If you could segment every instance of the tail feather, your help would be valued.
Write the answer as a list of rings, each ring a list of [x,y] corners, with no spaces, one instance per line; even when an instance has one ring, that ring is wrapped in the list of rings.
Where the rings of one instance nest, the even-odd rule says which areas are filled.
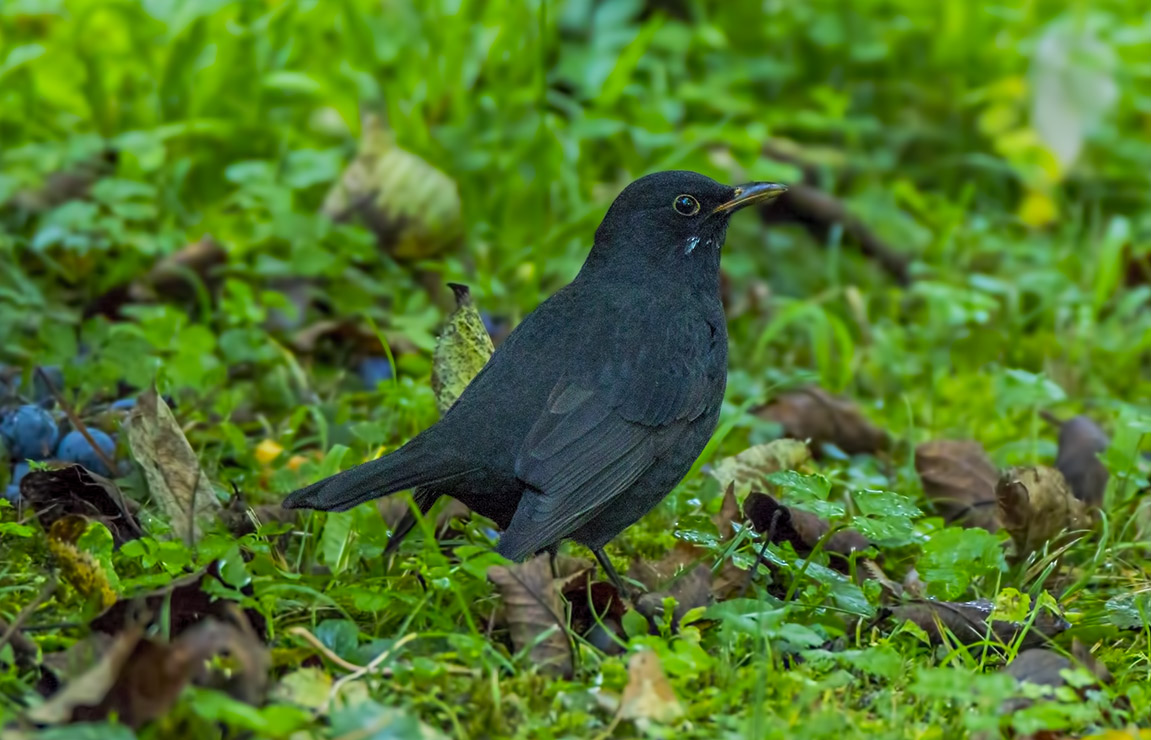
[[[286,509],[306,508],[329,511],[344,511],[366,501],[418,486],[431,485],[444,482],[469,472],[444,461],[440,455],[425,450],[422,445],[409,444],[377,460],[367,462],[298,490],[288,495],[281,504]]]

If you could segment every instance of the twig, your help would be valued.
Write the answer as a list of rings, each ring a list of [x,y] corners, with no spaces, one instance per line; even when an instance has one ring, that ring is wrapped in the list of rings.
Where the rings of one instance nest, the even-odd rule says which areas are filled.
[[[324,703],[321,708],[319,713],[323,714],[327,712],[332,702],[344,684],[362,677],[371,673],[377,672],[379,665],[389,658],[393,652],[417,637],[413,632],[396,641],[390,648],[383,651],[365,666],[342,677],[334,682]],[[392,674],[391,668],[386,668],[379,672],[387,677]]]
[[[362,670],[364,667],[349,662],[334,653],[309,631],[301,627],[293,627],[288,630],[288,633],[302,638],[332,662],[338,665],[346,670],[354,672]]]
[[[54,573],[44,585],[35,599],[22,609],[12,622],[0,636],[0,650],[6,644],[13,639],[23,622],[56,591],[58,580]],[[18,648],[14,641],[14,649]],[[35,648],[33,644],[33,654],[35,654]]]

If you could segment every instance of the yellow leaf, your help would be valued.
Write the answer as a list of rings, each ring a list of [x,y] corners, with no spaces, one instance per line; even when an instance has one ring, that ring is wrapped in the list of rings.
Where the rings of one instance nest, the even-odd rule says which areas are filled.
[[[437,343],[433,357],[432,385],[436,395],[438,408],[442,414],[450,408],[472,379],[484,366],[495,349],[478,312],[473,305],[467,285],[449,284],[456,296],[457,308],[450,316]]]
[[[1023,223],[1033,228],[1041,228],[1050,224],[1055,221],[1059,214],[1057,205],[1051,196],[1047,193],[1033,190],[1026,194],[1018,209],[1018,216]]]
[[[283,447],[278,443],[271,439],[265,439],[258,444],[255,450],[255,456],[260,463],[266,465],[270,463],[283,453]]]
[[[53,522],[48,533],[48,547],[55,559],[65,581],[84,597],[90,599],[94,598],[98,599],[101,611],[116,603],[117,597],[107,575],[98,561],[89,553],[79,550],[75,544],[88,526],[88,519],[78,515],[67,515]]]
[[[621,698],[620,719],[645,720],[661,723],[672,722],[683,715],[683,710],[663,670],[661,661],[656,653],[646,650],[633,655],[628,664],[628,681]]]
[[[308,460],[307,456],[299,455],[294,455],[287,461],[287,468],[294,472],[298,471]]]

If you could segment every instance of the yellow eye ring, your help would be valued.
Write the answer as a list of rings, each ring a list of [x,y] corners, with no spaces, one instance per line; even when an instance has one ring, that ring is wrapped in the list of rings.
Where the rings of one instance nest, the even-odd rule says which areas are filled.
[[[673,207],[678,214],[685,216],[695,216],[700,210],[700,205],[697,199],[690,195],[682,194],[677,196],[673,202]]]

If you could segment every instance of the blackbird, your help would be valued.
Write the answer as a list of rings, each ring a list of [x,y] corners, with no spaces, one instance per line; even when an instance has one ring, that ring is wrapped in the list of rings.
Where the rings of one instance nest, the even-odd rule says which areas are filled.
[[[782,184],[755,182],[733,188],[688,170],[651,173],[627,186],[612,204],[597,231],[591,250],[576,279],[538,306],[513,330],[442,418],[396,451],[293,492],[284,500],[284,507],[342,511],[374,498],[412,488],[418,508],[425,514],[442,494],[454,497],[504,530],[496,551],[517,562],[570,538],[591,549],[613,582],[625,589],[602,550],[609,541],[656,506],[685,475],[715,430],[726,385],[727,332],[720,294],[720,253],[731,214],[740,208],[774,198],[787,190]],[[415,519],[410,515],[395,529],[389,550],[411,529]]]

